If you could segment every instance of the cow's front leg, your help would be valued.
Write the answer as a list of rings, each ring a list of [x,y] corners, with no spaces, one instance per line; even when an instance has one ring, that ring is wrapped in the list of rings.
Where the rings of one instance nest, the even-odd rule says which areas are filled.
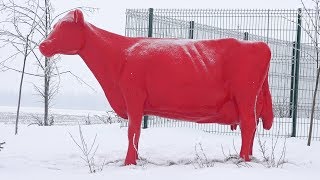
[[[143,112],[145,98],[146,97],[139,93],[135,93],[131,92],[130,95],[125,96],[125,99],[127,107],[127,111],[129,119],[128,134],[128,148],[126,157],[125,161],[125,165],[136,165],[136,161],[138,158],[138,150],[141,127]]]
[[[138,147],[141,129],[142,115],[142,113],[140,112],[134,112],[136,113],[132,113],[132,115],[129,115],[129,119],[128,136],[128,148],[126,157],[125,161],[125,165],[136,165],[136,161],[138,158]]]

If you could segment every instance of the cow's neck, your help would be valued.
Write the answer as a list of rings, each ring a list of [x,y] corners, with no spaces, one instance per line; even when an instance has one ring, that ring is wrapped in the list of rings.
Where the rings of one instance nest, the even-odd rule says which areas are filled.
[[[125,60],[123,54],[126,44],[126,37],[125,37],[108,32],[98,28],[88,23],[85,26],[84,32],[85,40],[85,44],[79,52],[79,54],[85,62],[97,79],[102,87],[109,101],[109,102],[116,112],[123,108],[123,99],[118,86],[118,82],[120,75],[121,69],[123,65]]]
[[[125,60],[121,57],[123,54],[124,47],[126,39],[125,37],[108,32],[98,28],[88,23],[87,23],[84,30],[85,38],[85,43],[84,47],[80,50],[79,54],[101,84],[101,85],[105,85],[105,81],[114,81],[118,80],[122,65],[123,65]]]

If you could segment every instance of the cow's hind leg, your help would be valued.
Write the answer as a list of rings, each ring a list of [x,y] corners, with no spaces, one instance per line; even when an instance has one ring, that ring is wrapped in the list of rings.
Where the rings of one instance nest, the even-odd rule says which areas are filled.
[[[250,157],[252,154],[252,149],[255,131],[256,131],[256,127],[255,102],[256,104],[255,98],[251,98],[251,102],[249,97],[247,100],[248,101],[238,102],[239,107],[240,123],[241,134],[242,142],[240,154],[240,157],[244,159],[246,161],[250,161]]]
[[[254,139],[256,130],[254,130],[254,132],[251,138],[251,142],[249,152],[249,156],[252,156],[253,152],[252,154],[253,149]]]
[[[259,94],[258,98],[255,104],[255,109],[254,109],[256,124],[255,123],[256,128],[255,129],[252,137],[251,138],[251,142],[249,152],[249,156],[252,156],[253,152],[252,154],[254,141],[257,126],[259,123],[259,117],[261,116],[262,106],[263,108],[263,103],[262,90]]]
[[[251,127],[255,125],[247,123],[241,123],[241,133],[242,143],[241,147],[240,156],[242,158],[246,161],[250,161],[250,157],[252,154],[252,150],[253,138],[255,130],[255,127]]]

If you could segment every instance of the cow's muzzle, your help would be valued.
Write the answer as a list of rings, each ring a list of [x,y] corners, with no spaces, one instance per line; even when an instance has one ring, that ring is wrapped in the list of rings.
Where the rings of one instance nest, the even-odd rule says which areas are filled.
[[[52,43],[52,41],[50,40],[45,40],[47,41],[43,41],[39,46],[39,49],[42,54],[46,57],[52,57],[54,54],[53,50],[50,48]]]

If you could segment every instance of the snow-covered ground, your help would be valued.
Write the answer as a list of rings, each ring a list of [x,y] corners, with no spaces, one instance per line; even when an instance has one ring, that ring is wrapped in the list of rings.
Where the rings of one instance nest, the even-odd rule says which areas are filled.
[[[53,108],[49,110],[50,121],[52,119],[54,125],[66,125],[89,124],[100,124],[112,122],[119,122],[121,119],[117,117],[113,111],[104,111],[82,110],[60,109],[55,109]],[[20,111],[19,120],[20,124],[28,125],[36,123],[43,118],[43,108],[31,107],[21,107]],[[16,107],[12,107],[0,106],[0,123],[9,124],[15,124],[16,116],[16,111],[17,111]]]
[[[101,115],[105,113],[105,111],[84,110],[80,110],[64,109],[60,109],[50,108],[50,112],[54,114],[58,114],[63,115],[65,114],[70,115],[86,115],[90,114]],[[43,107],[21,107],[20,110],[20,112],[25,113],[42,114],[44,110]],[[0,106],[0,113],[16,113],[17,109],[17,107],[9,106]]]
[[[22,125],[20,127],[18,135],[14,135],[14,125],[0,123],[0,141],[6,141],[4,149],[0,153],[0,180],[35,180],[52,179],[56,180],[85,179],[99,180],[106,179],[137,179],[141,180],[148,179],[158,180],[169,179],[237,179],[288,179],[292,180],[315,179],[320,176],[320,157],[319,153],[320,147],[320,141],[314,141],[311,147],[306,146],[306,140],[292,138],[286,139],[286,145],[284,146],[285,139],[279,139],[275,150],[276,162],[280,157],[285,146],[285,160],[289,162],[284,164],[282,168],[267,168],[265,163],[260,163],[263,159],[258,143],[257,138],[254,147],[254,162],[237,164],[234,159],[225,160],[231,154],[235,154],[239,151],[241,142],[240,136],[230,136],[216,135],[193,129],[185,128],[151,128],[142,130],[139,154],[141,158],[137,166],[123,166],[127,145],[127,128],[120,128],[120,124],[82,125],[82,131],[89,146],[97,134],[96,145],[100,145],[95,155],[95,163],[99,168],[105,161],[103,170],[92,174],[88,173],[89,169],[81,158],[81,152],[71,138],[70,133],[79,143],[79,131],[77,125],[43,127]],[[260,140],[265,143],[270,155],[272,138],[265,137]]]

